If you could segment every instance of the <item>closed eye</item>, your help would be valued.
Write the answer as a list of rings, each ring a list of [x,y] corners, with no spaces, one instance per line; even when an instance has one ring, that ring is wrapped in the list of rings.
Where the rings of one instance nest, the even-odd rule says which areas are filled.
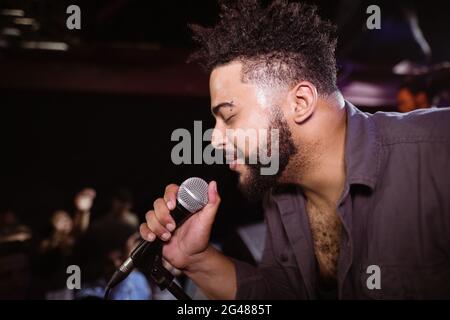
[[[225,124],[228,124],[226,125],[230,124],[231,119],[232,119],[237,115],[235,114],[231,116],[224,120]]]

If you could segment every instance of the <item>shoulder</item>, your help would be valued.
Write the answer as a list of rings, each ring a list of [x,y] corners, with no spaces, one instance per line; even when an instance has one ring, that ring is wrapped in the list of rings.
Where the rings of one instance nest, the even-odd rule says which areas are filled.
[[[443,142],[450,142],[450,108],[433,108],[431,109],[423,109],[403,114],[395,112],[377,112],[371,116],[377,129],[379,136],[379,140],[382,145],[390,145],[398,143]]]

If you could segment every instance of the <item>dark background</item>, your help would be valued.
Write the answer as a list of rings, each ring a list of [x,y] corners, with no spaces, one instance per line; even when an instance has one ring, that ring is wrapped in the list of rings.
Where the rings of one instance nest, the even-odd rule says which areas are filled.
[[[246,204],[235,188],[236,178],[226,165],[172,165],[170,151],[177,142],[171,142],[171,133],[178,128],[185,128],[192,132],[193,137],[194,120],[203,120],[203,131],[215,125],[208,109],[208,99],[199,97],[178,97],[80,93],[58,93],[54,94],[33,92],[32,94],[9,94],[4,96],[5,103],[16,107],[1,109],[1,142],[3,150],[1,173],[2,179],[1,191],[3,204],[16,210],[26,223],[41,226],[55,209],[72,207],[74,194],[84,187],[92,187],[97,190],[97,197],[93,211],[93,220],[108,211],[108,199],[117,188],[125,186],[134,191],[135,209],[142,219],[146,210],[150,210],[155,199],[162,196],[167,183],[180,183],[190,176],[199,176],[208,181],[214,179],[219,182],[219,191],[224,199],[216,225],[222,226],[216,231],[223,235],[226,229],[240,223],[248,223],[259,219],[261,212],[257,206]]]
[[[142,218],[157,197],[161,196],[167,183],[181,183],[186,177],[195,176],[217,180],[223,202],[215,226],[215,236],[222,237],[237,226],[260,220],[262,216],[259,206],[246,203],[235,188],[236,178],[225,166],[189,165],[173,166],[169,154],[175,143],[169,139],[175,128],[185,128],[193,132],[193,120],[203,120],[203,131],[215,125],[209,109],[208,78],[197,66],[184,63],[193,48],[187,23],[212,24],[217,18],[218,9],[215,1],[206,0],[166,1],[136,1],[130,0],[95,1],[1,1],[0,8],[21,8],[38,26],[14,26],[13,20],[2,17],[0,28],[17,27],[21,35],[0,37],[8,44],[0,48],[0,209],[12,208],[25,223],[38,226],[45,222],[55,208],[71,208],[74,194],[87,185],[97,190],[97,197],[93,211],[94,219],[107,211],[107,200],[116,187],[128,186],[135,194],[135,210]],[[316,1],[323,16],[336,22],[339,27],[339,45],[337,53],[339,69],[339,86],[348,99],[366,111],[395,110],[395,92],[402,79],[391,71],[394,65],[405,59],[421,64],[430,64],[448,60],[450,49],[448,9],[444,2],[424,1]],[[431,58],[424,55],[415,41],[404,19],[404,8],[413,8],[418,15],[421,27],[433,50]],[[369,4],[379,4],[382,11],[382,30],[369,31],[365,27],[366,9]],[[81,8],[82,31],[72,31],[65,29],[66,6],[77,3]],[[22,48],[21,44],[28,41],[64,42],[69,50],[61,51]]]

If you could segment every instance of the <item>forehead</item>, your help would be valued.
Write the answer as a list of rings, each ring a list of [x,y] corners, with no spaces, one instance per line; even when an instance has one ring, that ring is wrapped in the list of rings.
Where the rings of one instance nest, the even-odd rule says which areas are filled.
[[[216,68],[211,72],[210,79],[210,83],[211,104],[216,105],[220,103],[233,101],[237,103],[237,100],[241,100],[248,99],[251,95],[255,93],[255,86],[249,82],[243,83],[241,77],[242,64],[239,62],[233,62]]]

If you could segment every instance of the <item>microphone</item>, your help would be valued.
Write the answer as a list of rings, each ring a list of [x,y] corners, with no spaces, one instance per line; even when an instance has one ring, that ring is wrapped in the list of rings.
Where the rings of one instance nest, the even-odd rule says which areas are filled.
[[[184,181],[180,186],[177,195],[177,200],[176,207],[171,213],[177,228],[181,225],[191,216],[202,209],[208,202],[208,185],[202,178],[193,177]],[[108,296],[109,291],[126,278],[132,271],[136,267],[147,257],[162,247],[163,241],[158,238],[151,242],[149,242],[142,239],[130,256],[116,271],[111,278],[107,285],[105,296]]]

